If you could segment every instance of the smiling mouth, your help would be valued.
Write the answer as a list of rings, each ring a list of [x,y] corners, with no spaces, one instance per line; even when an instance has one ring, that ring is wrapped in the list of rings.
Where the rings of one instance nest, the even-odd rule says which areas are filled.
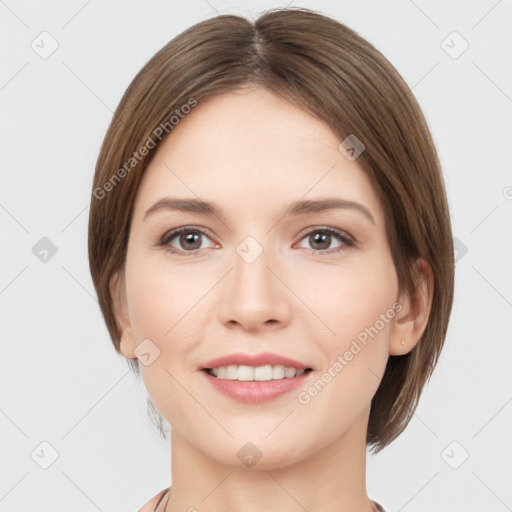
[[[312,371],[312,368],[301,369],[297,369],[290,367],[286,367],[283,365],[267,365],[256,367],[245,365],[230,365],[228,366],[213,368],[204,368],[203,371],[216,378],[222,380],[227,380],[251,382],[259,382],[279,380],[295,378]]]

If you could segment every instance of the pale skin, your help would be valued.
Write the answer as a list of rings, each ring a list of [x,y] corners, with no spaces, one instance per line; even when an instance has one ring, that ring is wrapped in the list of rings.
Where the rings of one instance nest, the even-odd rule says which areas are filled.
[[[266,512],[273,509],[285,512],[372,512],[366,488],[366,435],[371,402],[390,355],[403,355],[413,348],[423,333],[431,306],[433,285],[427,262],[420,260],[421,281],[415,294],[401,294],[386,234],[382,204],[358,161],[350,161],[337,149],[340,141],[327,125],[265,89],[253,87],[202,101],[158,148],[137,191],[128,245],[125,271],[110,280],[114,304],[123,333],[119,351],[128,358],[135,358],[135,348],[148,338],[160,349],[160,355],[148,366],[139,363],[141,374],[152,401],[171,426],[172,486],[166,512],[178,512],[194,507],[202,512]],[[262,404],[244,404],[217,392],[200,372],[201,362],[236,352],[254,354],[272,352],[299,360],[313,368],[304,387]],[[395,302],[403,306],[326,387],[304,406],[296,398],[327,370],[365,328],[372,326]],[[373,221],[356,208],[338,208],[292,216],[281,213],[294,201],[330,197],[362,204],[371,214]],[[162,208],[143,218],[148,209],[164,197],[208,200],[224,210],[225,217]],[[235,250],[250,235],[264,251],[249,264]],[[245,467],[236,454],[248,442],[252,442],[263,456],[252,468]],[[356,241],[352,247],[335,235],[316,242],[325,227],[335,228]],[[155,245],[169,230],[189,226],[192,235],[177,235],[164,246]],[[199,227],[208,234],[189,239]],[[167,248],[180,250],[189,254],[172,254]]]

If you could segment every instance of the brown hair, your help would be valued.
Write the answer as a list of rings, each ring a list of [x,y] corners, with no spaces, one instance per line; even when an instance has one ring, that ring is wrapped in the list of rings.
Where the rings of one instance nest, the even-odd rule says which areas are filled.
[[[221,15],[196,24],[176,37],[153,56],[135,77],[122,98],[105,136],[97,162],[91,199],[88,240],[90,269],[102,313],[115,348],[119,350],[121,330],[116,321],[109,286],[111,276],[124,268],[134,198],[144,173],[160,142],[186,112],[203,99],[236,90],[245,85],[256,84],[264,87],[327,123],[341,141],[353,133],[366,146],[358,161],[373,183],[385,210],[386,229],[401,291],[415,292],[416,258],[424,258],[432,268],[434,287],[430,315],[421,339],[408,354],[389,357],[384,375],[372,402],[366,441],[375,454],[396,438],[407,426],[417,406],[419,397],[437,362],[445,338],[452,306],[454,283],[454,257],[449,212],[439,159],[425,119],[414,96],[401,76],[381,53],[353,30],[325,15],[303,8],[267,10],[252,22],[236,15]],[[130,360],[134,370],[138,368],[136,360]]]

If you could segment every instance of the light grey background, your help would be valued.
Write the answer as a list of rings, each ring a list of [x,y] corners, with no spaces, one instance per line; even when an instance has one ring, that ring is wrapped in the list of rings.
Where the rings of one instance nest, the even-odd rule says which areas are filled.
[[[128,84],[146,61],[170,39],[194,23],[220,13],[255,14],[267,8],[286,5],[273,2],[194,0],[189,2],[77,1],[47,2],[0,0],[2,59],[0,64],[1,148],[0,220],[1,224],[0,281],[1,346],[0,361],[0,511],[133,511],[170,483],[170,442],[161,440],[146,416],[145,390],[114,351],[99,311],[88,269],[86,241],[89,199],[96,157],[113,112]],[[411,423],[402,436],[377,456],[368,458],[368,493],[392,512],[500,512],[512,509],[512,387],[511,383],[512,341],[510,330],[512,315],[512,181],[510,148],[512,140],[512,1],[461,1],[394,0],[385,2],[356,0],[296,2],[291,5],[317,9],[350,26],[375,45],[393,63],[412,88],[425,113],[439,151],[444,170],[458,252],[455,303],[444,353]],[[32,251],[35,245],[46,236],[58,250],[43,263]],[[52,448],[40,444],[47,441],[59,456],[46,470],[40,466],[52,462]],[[55,39],[59,48],[45,56]],[[460,56],[465,40],[470,46]]]

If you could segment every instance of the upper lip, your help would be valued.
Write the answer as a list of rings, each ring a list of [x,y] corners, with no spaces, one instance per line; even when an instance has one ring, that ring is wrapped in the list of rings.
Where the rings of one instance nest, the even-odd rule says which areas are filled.
[[[297,369],[306,369],[311,367],[293,359],[273,353],[264,353],[253,355],[241,353],[235,353],[210,360],[204,363],[201,369],[209,369],[232,365],[246,365],[255,367],[269,365],[282,365],[286,367],[291,367]]]

